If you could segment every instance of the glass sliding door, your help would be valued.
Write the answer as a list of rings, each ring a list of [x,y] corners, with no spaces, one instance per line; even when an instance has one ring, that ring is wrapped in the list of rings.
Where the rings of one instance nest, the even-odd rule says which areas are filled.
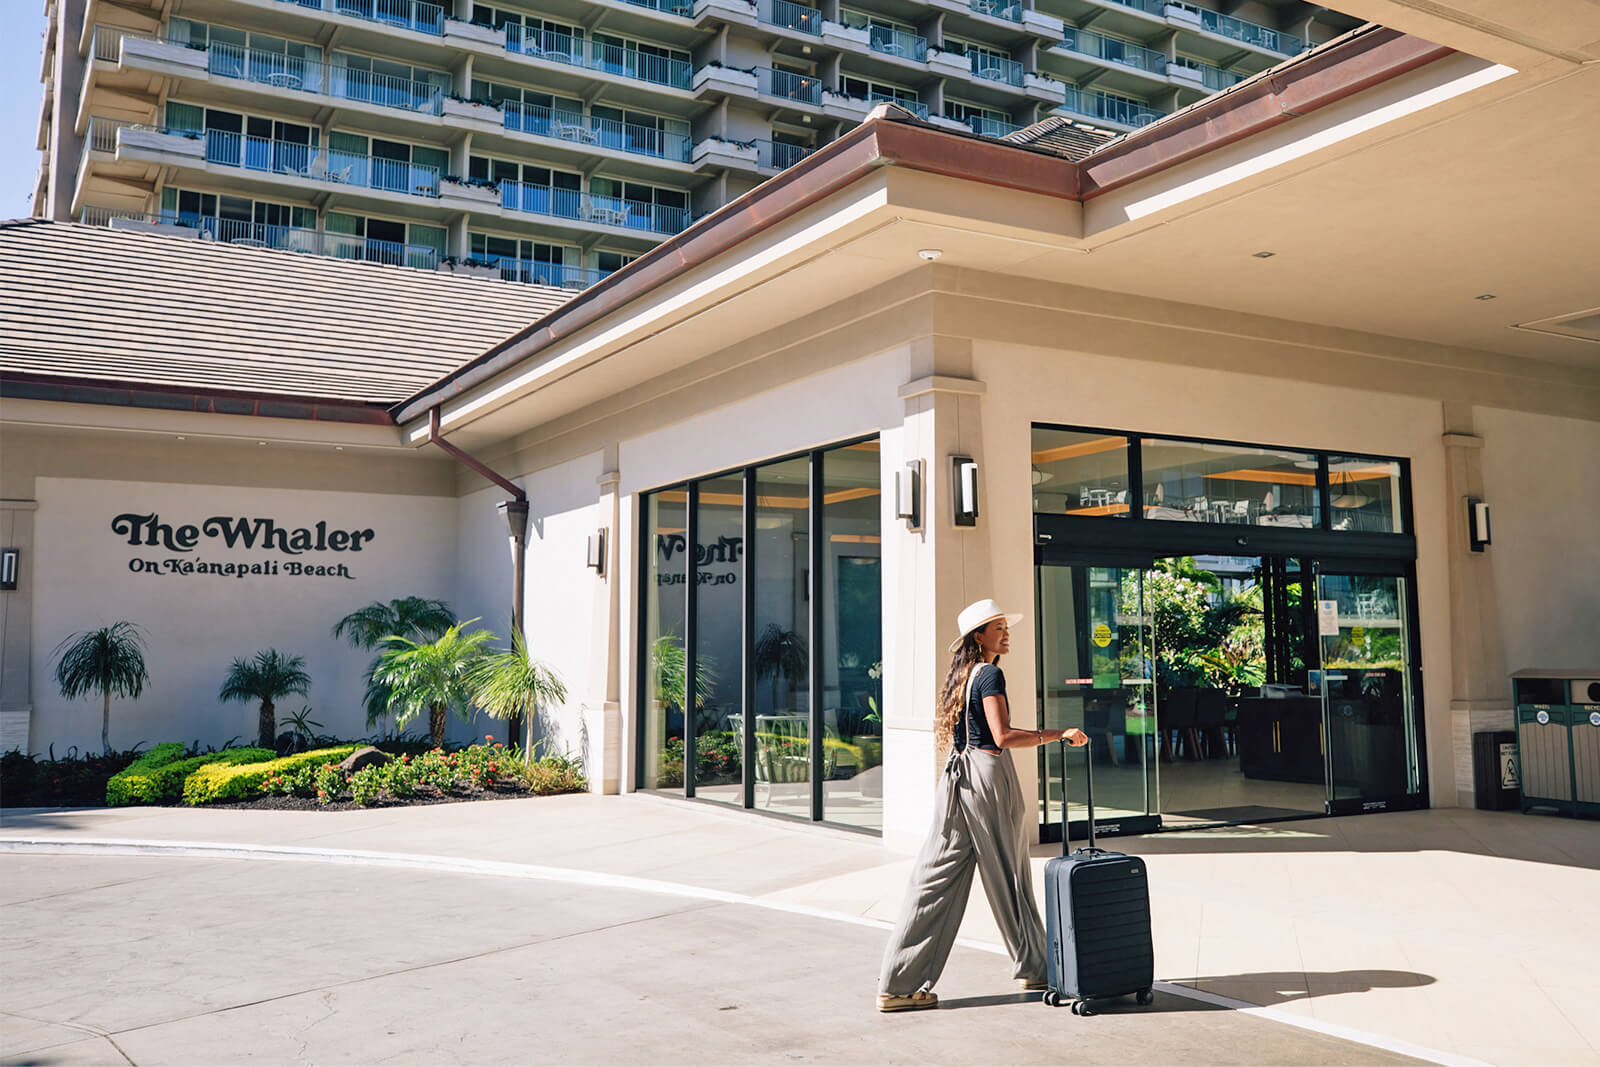
[[[687,492],[681,488],[660,491],[645,498],[643,516],[641,623],[641,658],[642,722],[639,776],[641,789],[680,791],[684,785],[684,709],[687,705],[688,660],[685,642],[685,617],[689,554],[687,548]]]
[[[755,468],[756,509],[753,567],[755,593],[753,665],[755,733],[754,764],[755,807],[808,818],[811,814],[810,705],[810,630],[808,596],[810,547],[809,458],[802,457]]]
[[[1324,708],[1329,812],[1340,813],[1417,805],[1421,791],[1407,582],[1403,576],[1319,573],[1317,581],[1318,639],[1321,656],[1320,689]]]
[[[743,635],[740,577],[742,567],[743,475],[739,474],[697,482],[696,507],[695,628],[695,683],[697,692],[694,741],[695,755],[694,796],[742,806],[741,763],[741,732]]]
[[[1039,682],[1042,723],[1046,729],[1079,728],[1089,735],[1095,762],[1097,827],[1111,833],[1154,829],[1158,825],[1159,787],[1155,755],[1159,721],[1153,674],[1154,657],[1153,634],[1145,600],[1145,575],[1143,566],[1062,565],[1038,567]],[[1063,773],[1060,745],[1041,748],[1041,823],[1047,839],[1059,840]],[[1068,750],[1066,793],[1073,838],[1085,834],[1085,793],[1082,751]]]

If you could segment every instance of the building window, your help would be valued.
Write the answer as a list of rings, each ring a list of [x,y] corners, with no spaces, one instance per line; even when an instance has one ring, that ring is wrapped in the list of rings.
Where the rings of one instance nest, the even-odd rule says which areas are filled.
[[[874,439],[813,452],[649,493],[642,500],[638,787],[881,832],[882,687],[881,487],[878,442]]]

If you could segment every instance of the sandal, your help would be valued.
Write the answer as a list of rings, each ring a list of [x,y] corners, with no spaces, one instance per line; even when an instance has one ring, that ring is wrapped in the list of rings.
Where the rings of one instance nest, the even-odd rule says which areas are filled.
[[[877,995],[877,1007],[880,1012],[912,1011],[935,1008],[938,1003],[937,995],[929,991],[921,990],[909,995],[883,994]]]
[[[1048,988],[1047,980],[1042,978],[1018,978],[1016,981],[1018,986],[1025,991],[1040,991]]]

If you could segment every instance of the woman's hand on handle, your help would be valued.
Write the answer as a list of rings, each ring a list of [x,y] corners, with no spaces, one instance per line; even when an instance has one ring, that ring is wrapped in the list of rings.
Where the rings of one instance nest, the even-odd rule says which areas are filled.
[[[1076,728],[1073,728],[1058,732],[1058,736],[1063,739],[1072,747],[1081,747],[1088,744],[1090,739],[1082,730]]]

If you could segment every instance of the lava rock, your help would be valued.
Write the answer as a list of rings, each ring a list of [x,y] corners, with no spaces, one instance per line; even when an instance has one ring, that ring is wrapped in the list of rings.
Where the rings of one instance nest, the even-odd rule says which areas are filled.
[[[342,761],[339,766],[345,773],[354,773],[369,766],[379,766],[391,762],[391,756],[372,746],[367,746],[356,751]]]

